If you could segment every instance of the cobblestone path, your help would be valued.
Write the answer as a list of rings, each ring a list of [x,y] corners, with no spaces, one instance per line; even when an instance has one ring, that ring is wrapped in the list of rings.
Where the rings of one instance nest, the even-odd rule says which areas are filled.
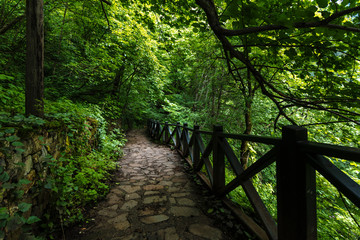
[[[184,162],[176,152],[165,146],[152,143],[145,135],[145,131],[135,130],[127,134],[128,141],[124,149],[125,156],[121,159],[119,172],[116,177],[116,183],[107,196],[105,201],[92,210],[94,223],[90,226],[83,229],[78,239],[89,240],[114,240],[147,239],[151,240],[210,239],[214,240],[221,239],[235,239],[227,235],[214,225],[215,221],[205,214],[207,210],[206,203],[207,199],[202,197],[200,187],[194,183],[193,177],[184,170]]]

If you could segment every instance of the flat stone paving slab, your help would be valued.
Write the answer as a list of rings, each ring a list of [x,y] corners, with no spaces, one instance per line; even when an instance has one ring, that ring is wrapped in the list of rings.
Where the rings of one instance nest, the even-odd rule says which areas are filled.
[[[194,189],[193,178],[184,169],[184,162],[176,152],[165,146],[153,143],[146,136],[145,131],[136,130],[127,133],[128,141],[124,149],[125,156],[119,162],[120,167],[115,177],[116,181],[105,200],[92,210],[93,223],[81,229],[81,234],[66,239],[97,240],[108,240],[127,239],[140,240],[144,239],[155,240],[197,240],[205,239],[218,240],[222,239],[227,240],[234,239],[231,233],[225,232],[218,228],[212,217],[206,216],[207,209],[203,207],[205,201],[198,189]]]

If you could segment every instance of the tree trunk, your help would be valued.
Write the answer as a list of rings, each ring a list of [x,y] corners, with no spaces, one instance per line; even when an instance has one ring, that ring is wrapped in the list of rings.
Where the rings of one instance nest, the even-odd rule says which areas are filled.
[[[252,96],[245,99],[245,109],[244,113],[245,121],[245,129],[244,134],[251,134],[252,128],[251,110],[252,104]],[[241,148],[241,152],[240,150],[241,155],[240,160],[244,168],[245,169],[246,169],[248,164],[248,160],[250,153],[248,143],[249,145],[248,141],[242,141]]]
[[[119,90],[120,86],[121,86],[123,77],[125,72],[125,66],[123,65],[121,66],[120,66],[118,70],[114,79],[112,93],[111,93],[113,96],[116,95]]]
[[[43,4],[43,0],[26,0],[26,20],[27,18],[26,29],[27,48],[26,57],[26,65],[25,88],[25,112],[27,116],[31,114],[36,116],[43,117],[44,113],[44,103],[43,99],[44,95],[44,70],[43,72],[44,64],[44,25]]]

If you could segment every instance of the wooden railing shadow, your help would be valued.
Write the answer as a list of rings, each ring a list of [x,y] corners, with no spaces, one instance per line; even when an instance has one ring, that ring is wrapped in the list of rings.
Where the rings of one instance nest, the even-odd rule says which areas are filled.
[[[299,240],[312,239],[317,239],[316,190],[316,170],[360,209],[360,186],[347,175],[333,164],[327,157],[334,157],[356,162],[360,162],[360,149],[313,142],[307,141],[307,129],[296,126],[287,126],[282,129],[282,138],[261,137],[252,135],[230,134],[224,133],[222,126],[214,126],[213,132],[201,131],[197,125],[190,129],[187,124],[171,124],[148,120],[148,131],[152,138],[174,146],[189,163],[214,194],[223,199],[224,203],[261,239]],[[276,161],[277,209],[277,223],[273,219],[254,186],[251,179],[258,173]],[[241,164],[228,141],[228,138],[272,145],[272,149],[245,170]],[[262,228],[251,218],[246,215],[242,210],[225,197],[226,195],[241,185],[261,222]],[[225,185],[225,160],[226,158],[237,177]],[[206,146],[201,135],[209,135],[211,139]],[[200,170],[205,167],[206,173]],[[209,160],[212,152],[212,161]]]

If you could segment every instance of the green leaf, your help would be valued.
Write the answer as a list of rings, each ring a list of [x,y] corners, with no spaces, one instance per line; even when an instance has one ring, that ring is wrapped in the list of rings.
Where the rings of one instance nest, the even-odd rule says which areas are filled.
[[[32,224],[40,221],[42,220],[35,216],[30,216],[26,221],[27,224]]]
[[[19,147],[23,146],[25,145],[21,142],[12,142],[11,146],[12,144],[12,146]]]
[[[9,142],[14,142],[20,139],[20,138],[14,135],[7,137],[4,139]]]
[[[0,80],[13,80],[14,78],[14,77],[3,74],[0,74]]]
[[[8,211],[4,212],[1,212],[0,215],[0,220],[8,219],[9,218],[9,214],[6,212]]]
[[[25,163],[21,162],[17,163],[14,164],[21,167],[25,167]]]
[[[0,182],[7,182],[10,178],[7,172],[2,172],[4,173],[0,175]]]
[[[13,128],[9,128],[5,130],[5,133],[11,134],[15,132],[15,129]]]
[[[11,189],[15,188],[16,185],[11,183],[5,183],[1,186],[5,189]]]
[[[27,203],[23,202],[19,204],[18,207],[21,212],[25,212],[29,210],[31,208],[32,204]]]
[[[17,154],[23,154],[21,153],[25,152],[25,150],[21,148],[17,148],[15,149]]]
[[[20,179],[19,184],[24,185],[31,183],[32,182],[27,179]]]
[[[215,209],[211,208],[207,210],[207,213],[210,214],[214,212],[214,210]]]
[[[328,5],[328,0],[316,0],[317,3],[320,8],[326,8]]]
[[[18,190],[20,191],[16,191],[15,194],[17,198],[22,198],[24,194],[24,191],[22,190]]]

